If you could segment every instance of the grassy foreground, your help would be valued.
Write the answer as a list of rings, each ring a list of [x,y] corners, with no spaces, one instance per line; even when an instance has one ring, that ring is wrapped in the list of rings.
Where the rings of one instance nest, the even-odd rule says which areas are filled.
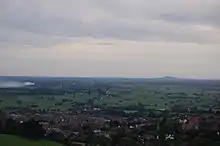
[[[43,140],[40,140],[36,141],[23,138],[18,136],[6,135],[1,135],[0,133],[0,145],[3,146],[62,146],[64,145],[55,142]]]

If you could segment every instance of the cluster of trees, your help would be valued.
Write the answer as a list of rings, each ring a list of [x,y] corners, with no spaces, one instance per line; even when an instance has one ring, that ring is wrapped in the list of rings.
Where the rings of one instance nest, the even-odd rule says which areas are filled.
[[[46,132],[45,131],[38,122],[32,119],[24,122],[19,123],[19,122],[9,118],[8,120],[7,118],[5,122],[4,120],[4,126],[2,120],[0,124],[2,125],[0,131],[0,133],[5,134],[9,134],[22,136],[28,138],[35,139],[39,139],[44,138]]]
[[[10,118],[3,120],[2,118],[0,121],[0,134],[5,134],[16,135],[30,139],[35,140],[45,139],[58,142],[68,146],[81,146],[79,145],[70,143],[72,142],[61,133],[57,132],[52,132],[46,135],[46,132],[38,122],[33,119],[23,122],[19,122]]]

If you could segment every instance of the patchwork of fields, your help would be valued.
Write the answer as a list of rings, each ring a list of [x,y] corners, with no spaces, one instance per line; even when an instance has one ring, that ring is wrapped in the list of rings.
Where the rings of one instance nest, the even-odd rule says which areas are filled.
[[[104,90],[104,93],[101,94],[96,91],[98,90],[91,90],[90,92],[82,90],[73,93],[68,93],[61,95],[0,95],[0,108],[11,107],[31,107],[35,109],[58,109],[64,111],[77,106],[77,104],[86,104],[92,101],[95,106],[116,107],[123,107],[132,106],[140,104],[144,106],[147,109],[169,109],[175,106],[181,106],[194,107],[206,110],[211,107],[215,107],[215,110],[218,110],[220,90],[219,86],[214,87],[209,85],[204,85],[192,86],[185,84],[171,84],[167,83],[161,84],[134,84],[130,83],[123,86],[117,87],[112,87]]]

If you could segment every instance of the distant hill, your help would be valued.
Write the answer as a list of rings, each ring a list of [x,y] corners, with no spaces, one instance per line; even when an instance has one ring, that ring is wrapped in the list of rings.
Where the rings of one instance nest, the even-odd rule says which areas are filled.
[[[168,76],[164,76],[166,77],[153,78],[151,79],[158,80],[181,80],[183,78],[179,78]]]
[[[0,135],[0,145],[3,146],[64,146],[64,145],[54,142],[51,141],[41,140],[36,141],[23,138],[18,136],[6,135]]]

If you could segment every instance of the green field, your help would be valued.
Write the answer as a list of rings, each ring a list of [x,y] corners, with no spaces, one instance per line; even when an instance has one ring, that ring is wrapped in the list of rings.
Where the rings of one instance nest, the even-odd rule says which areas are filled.
[[[35,141],[23,138],[17,136],[7,135],[0,135],[0,145],[3,146],[63,146],[63,145],[58,143],[44,140]]]
[[[220,90],[215,90],[208,86],[203,87],[197,86],[182,85],[158,84],[143,84],[145,85],[137,84],[129,84],[129,86],[123,87],[113,87],[108,90],[108,94],[98,95],[97,91],[92,91],[90,95],[86,92],[76,92],[75,97],[71,94],[59,95],[22,95],[0,96],[0,108],[11,107],[31,107],[35,109],[58,109],[61,111],[65,111],[69,109],[77,106],[76,103],[87,103],[89,99],[93,99],[95,105],[104,105],[104,107],[112,106],[117,107],[123,107],[141,104],[147,109],[169,109],[175,105],[179,106],[180,105],[188,107],[188,106],[195,107],[199,109],[206,109],[210,106],[219,107],[219,102],[216,102],[217,98],[220,94]]]

